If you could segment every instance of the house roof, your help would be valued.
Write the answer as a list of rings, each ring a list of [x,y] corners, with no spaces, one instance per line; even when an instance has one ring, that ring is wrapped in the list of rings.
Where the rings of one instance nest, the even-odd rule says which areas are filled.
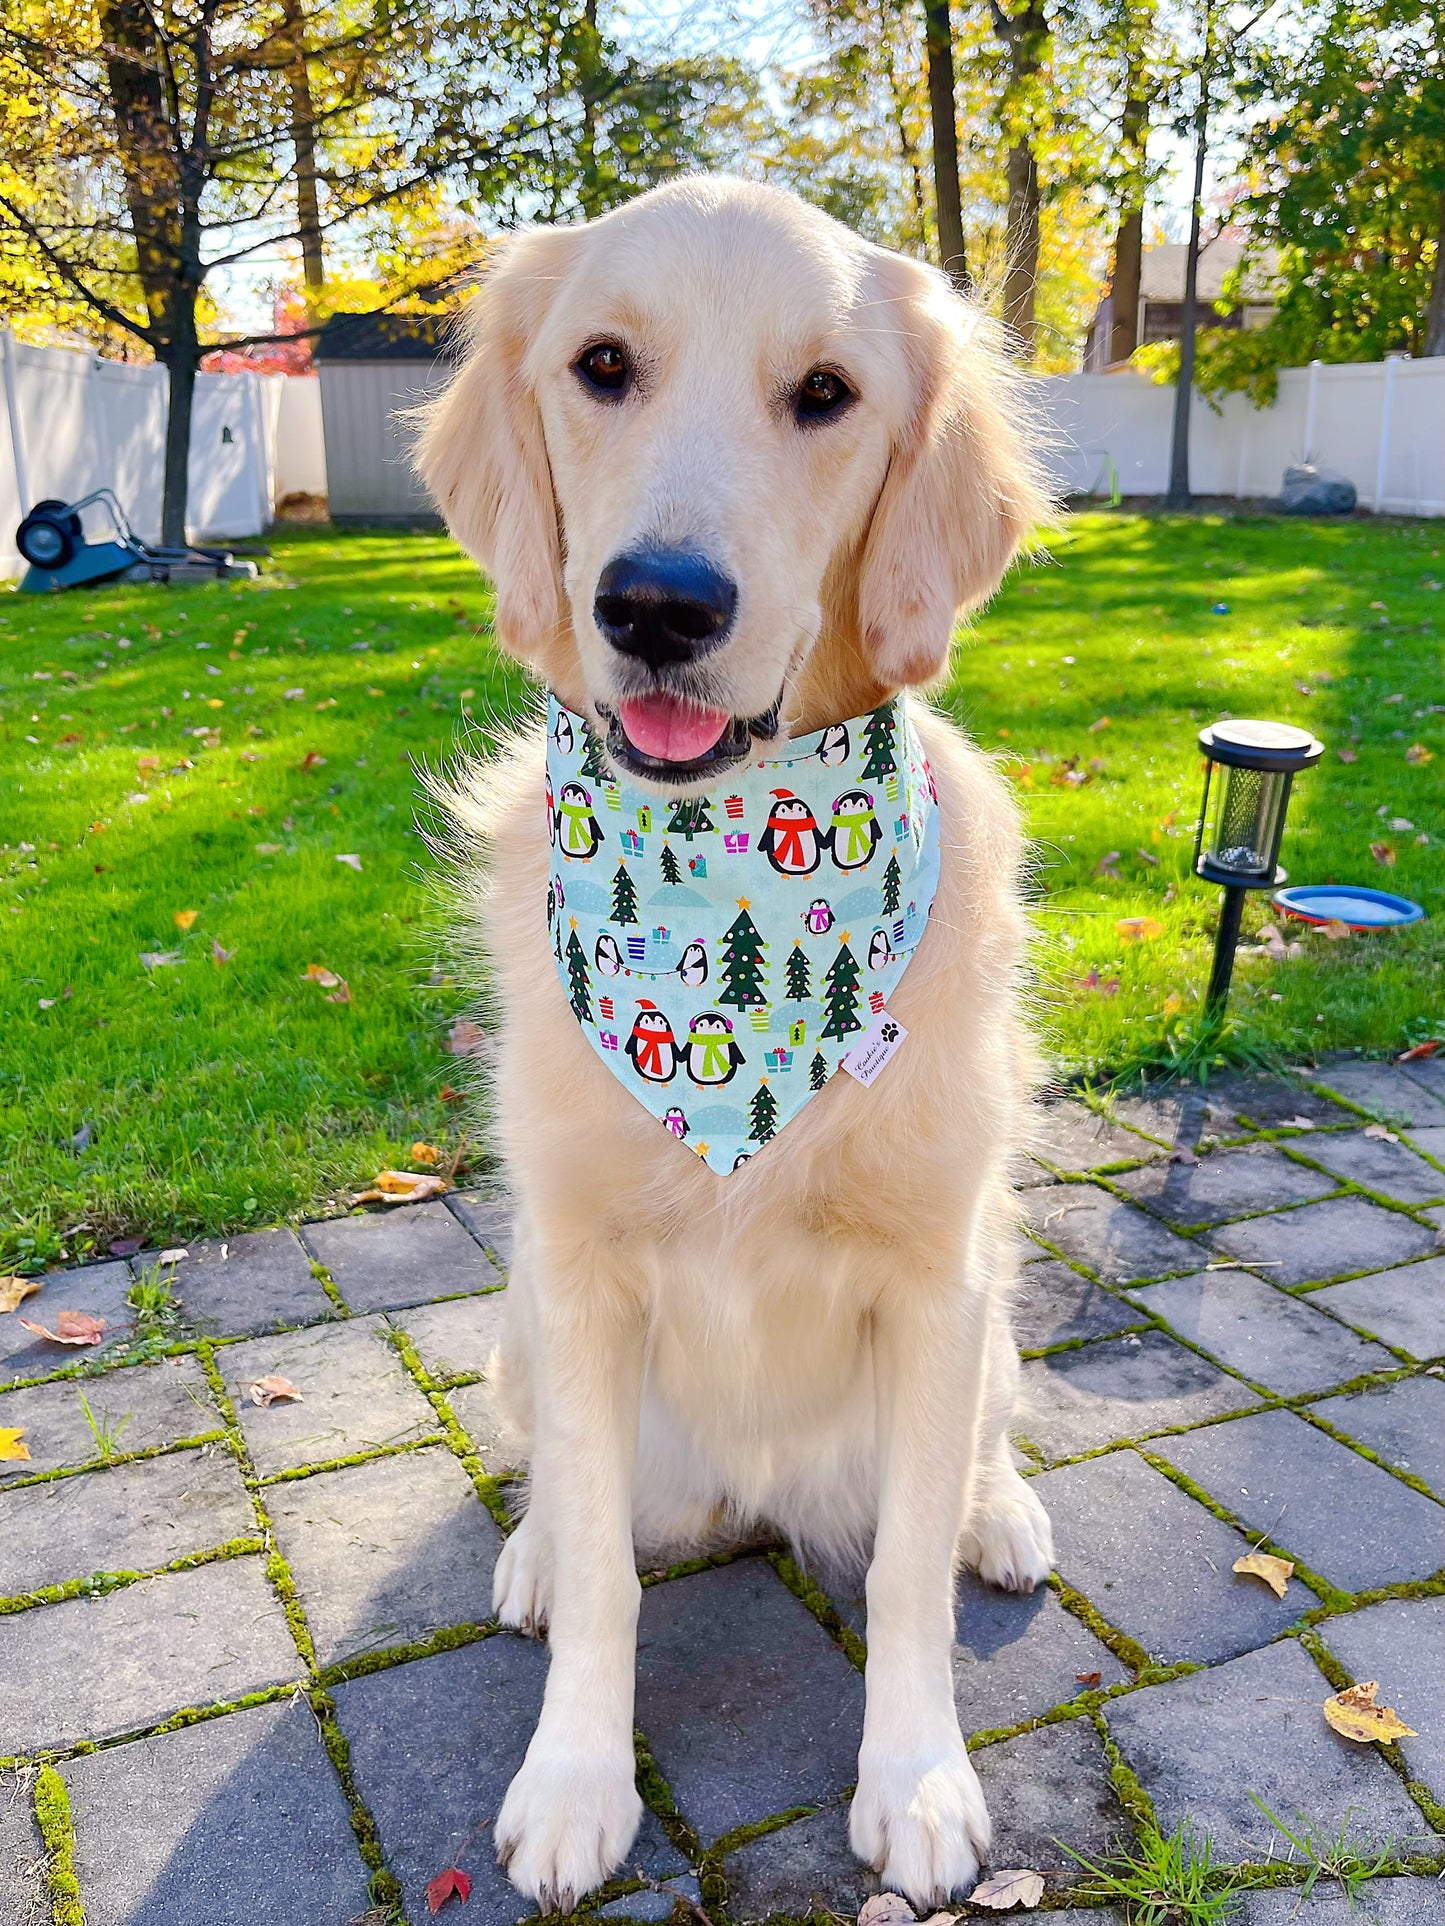
[[[449,354],[452,312],[425,314],[381,313],[343,313],[331,315],[316,340],[312,358],[317,362],[358,361],[401,361],[433,363]]]
[[[1187,249],[1184,243],[1164,243],[1145,249],[1141,269],[1141,297],[1148,301],[1183,302]],[[1240,265],[1244,252],[1244,241],[1226,232],[1201,247],[1198,270],[1198,296],[1202,301],[1215,302],[1222,298],[1224,277]],[[1241,290],[1245,298],[1268,299],[1272,297],[1277,257],[1272,250],[1267,250],[1248,265]]]

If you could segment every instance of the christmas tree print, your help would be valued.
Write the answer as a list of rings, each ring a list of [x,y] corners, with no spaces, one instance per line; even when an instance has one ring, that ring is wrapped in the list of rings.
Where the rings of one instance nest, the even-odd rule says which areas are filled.
[[[698,834],[715,831],[715,826],[709,814],[712,805],[708,798],[683,798],[674,803],[672,816],[666,827],[668,831],[680,834],[689,842]]]
[[[637,895],[636,888],[624,862],[620,862],[613,878],[611,898],[611,920],[618,925],[636,925],[639,921],[637,913]]]
[[[812,996],[809,959],[796,938],[785,967],[786,997],[791,1000],[805,1000]]]
[[[600,781],[606,778],[602,760],[602,744],[590,725],[584,721],[583,732],[585,746],[581,770],[582,777]]]
[[[776,1133],[777,1104],[764,1078],[750,1102],[749,1109],[751,1122],[748,1134],[750,1140],[760,1143],[768,1142]]]
[[[589,990],[589,971],[586,958],[574,925],[568,939],[566,949],[566,963],[570,986],[570,1004],[580,1022],[591,1022],[593,1018]]]
[[[664,843],[661,850],[660,865],[664,884],[677,885],[681,883],[682,879],[678,861],[670,846]]]
[[[739,914],[724,934],[725,946],[721,973],[723,985],[718,997],[719,1002],[740,1009],[762,1006],[766,1001],[764,989],[764,953],[766,946],[756,925],[750,915],[748,900],[739,898]]]
[[[810,1089],[814,1092],[822,1090],[828,1080],[828,1071],[826,1062],[821,1052],[816,1052],[810,1065],[809,1078]]]
[[[892,705],[886,704],[870,713],[863,726],[867,758],[861,774],[864,779],[881,779],[898,772],[893,747],[894,710]]]
[[[827,1017],[821,1032],[822,1037],[837,1040],[863,1027],[858,1015],[860,975],[858,964],[847,943],[845,938],[833,963],[825,976]]]
[[[895,848],[891,855],[882,880],[882,911],[885,916],[891,916],[899,910],[901,896],[901,873]]]

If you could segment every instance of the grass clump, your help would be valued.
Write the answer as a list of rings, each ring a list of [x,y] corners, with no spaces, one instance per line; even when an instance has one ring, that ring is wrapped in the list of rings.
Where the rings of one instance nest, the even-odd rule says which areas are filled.
[[[1092,1876],[1077,1897],[1091,1901],[1123,1901],[1132,1926],[1221,1926],[1235,1915],[1243,1898],[1232,1870],[1215,1867],[1209,1837],[1200,1838],[1186,1820],[1168,1836],[1152,1825],[1141,1826],[1136,1845],[1096,1864],[1065,1844],[1065,1850]]]
[[[1395,1841],[1379,1846],[1373,1841],[1356,1840],[1351,1831],[1351,1814],[1347,1814],[1336,1834],[1322,1832],[1304,1814],[1296,1814],[1292,1827],[1279,1818],[1252,1790],[1249,1798],[1288,1844],[1287,1863],[1301,1865],[1306,1872],[1300,1891],[1301,1908],[1308,1901],[1321,1879],[1338,1883],[1352,1908],[1363,1886],[1395,1862]]]

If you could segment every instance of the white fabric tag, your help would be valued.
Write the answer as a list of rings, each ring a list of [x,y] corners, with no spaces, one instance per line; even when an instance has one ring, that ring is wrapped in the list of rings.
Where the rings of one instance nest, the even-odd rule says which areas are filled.
[[[885,1010],[880,1011],[861,1041],[840,1062],[839,1067],[865,1087],[870,1086],[901,1046],[908,1033],[902,1024]]]

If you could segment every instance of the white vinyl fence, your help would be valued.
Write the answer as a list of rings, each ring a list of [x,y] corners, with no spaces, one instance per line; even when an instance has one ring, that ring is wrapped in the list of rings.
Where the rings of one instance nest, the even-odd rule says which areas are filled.
[[[1357,489],[1359,505],[1376,513],[1445,516],[1445,357],[1414,361],[1394,356],[1382,363],[1323,365],[1281,372],[1274,406],[1257,411],[1241,393],[1223,397],[1216,408],[1198,394],[1192,403],[1190,483],[1195,494],[1263,499],[1278,494],[1285,466],[1307,460],[1350,477]],[[1039,380],[1035,394],[1053,433],[1048,465],[1061,494],[1108,496],[1115,485],[1124,496],[1159,496],[1167,486],[1175,390],[1134,371],[1110,375],[1070,375]]]

